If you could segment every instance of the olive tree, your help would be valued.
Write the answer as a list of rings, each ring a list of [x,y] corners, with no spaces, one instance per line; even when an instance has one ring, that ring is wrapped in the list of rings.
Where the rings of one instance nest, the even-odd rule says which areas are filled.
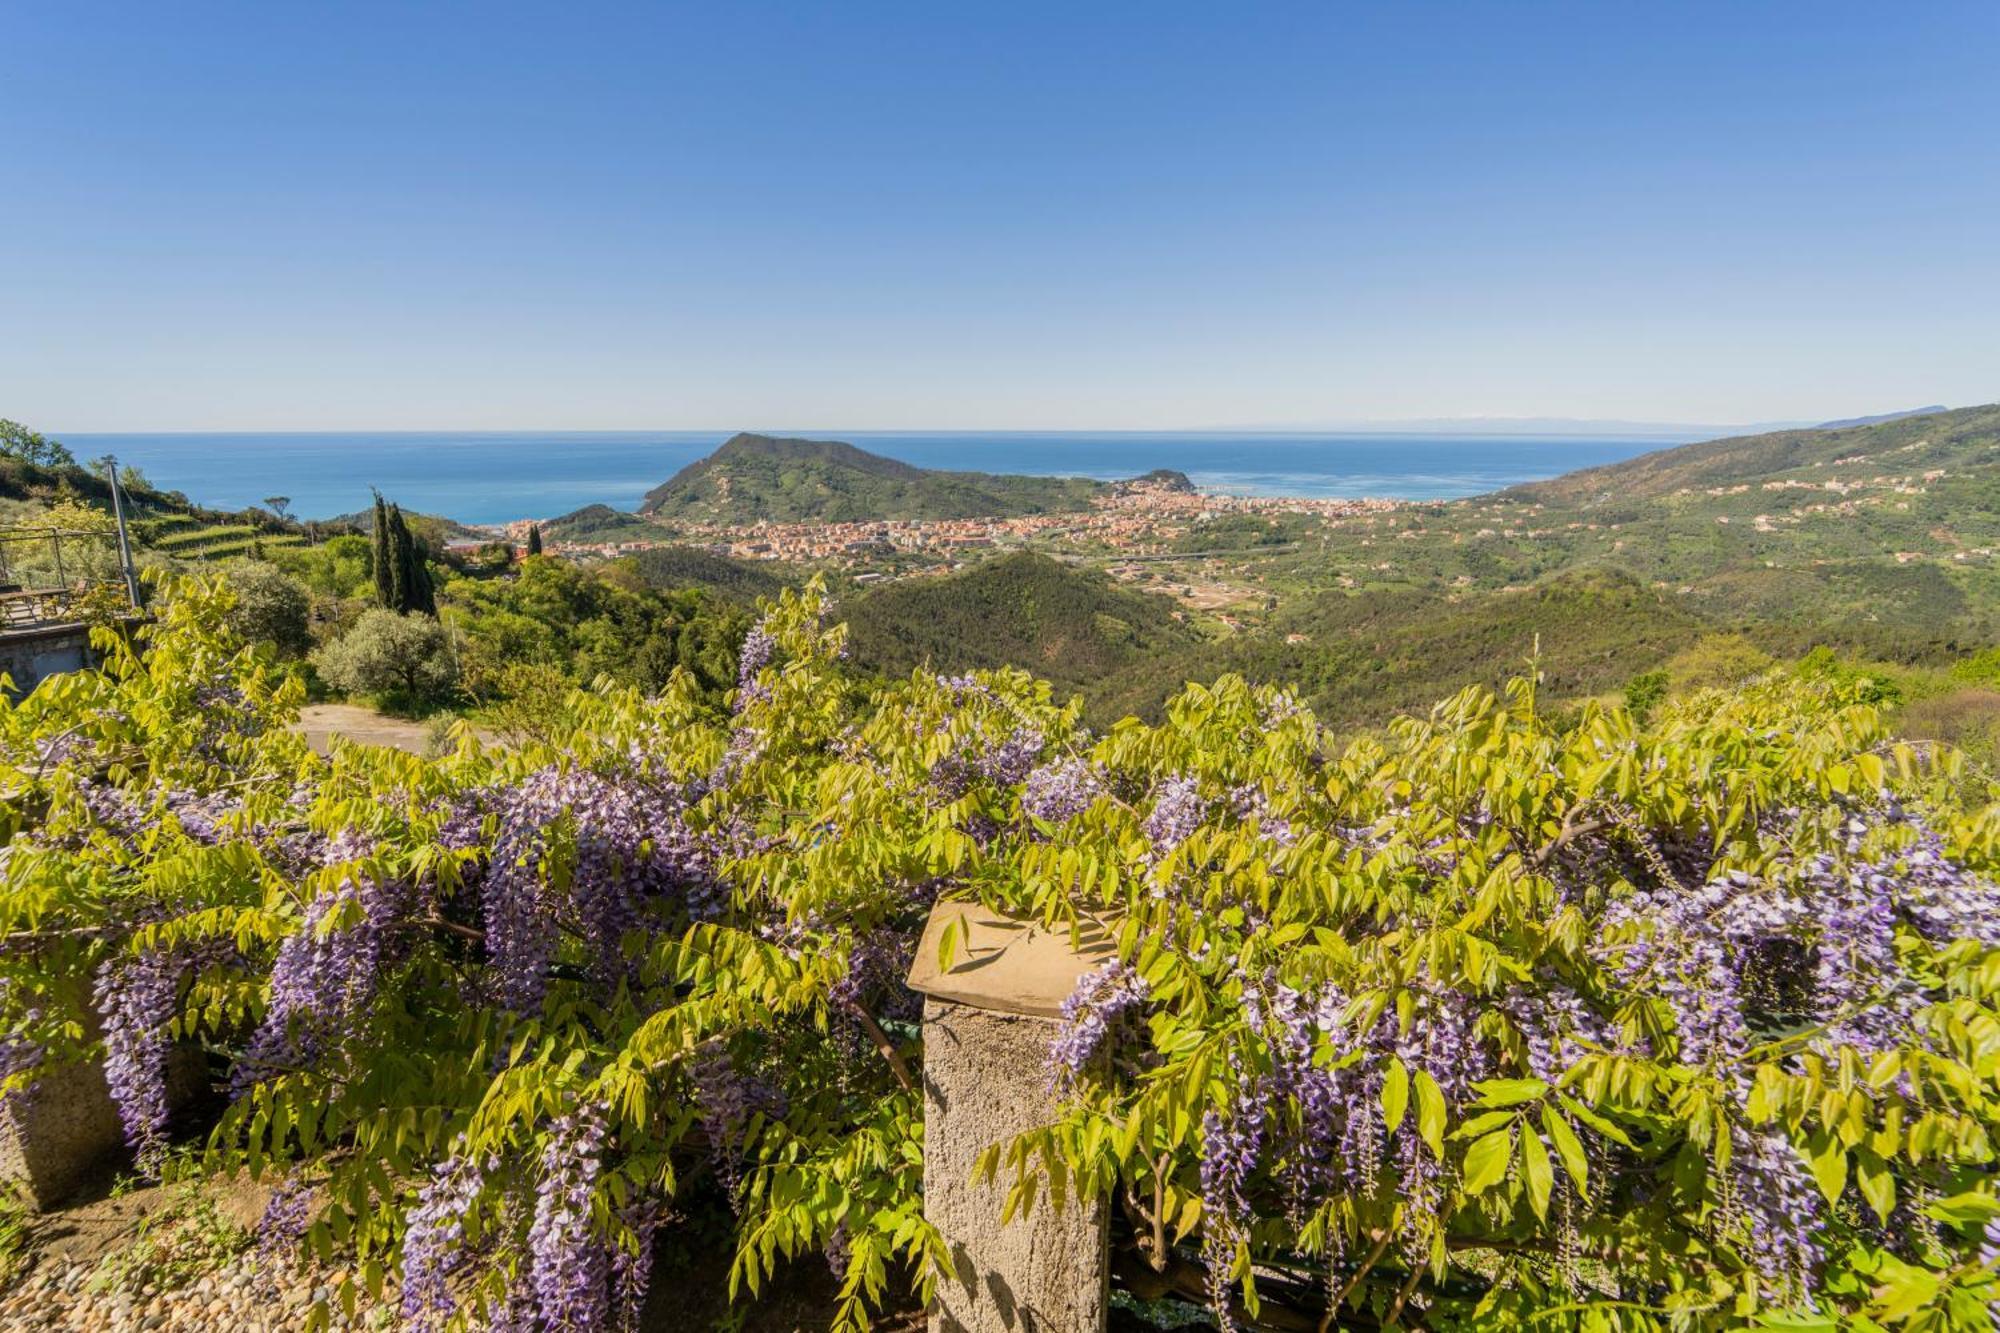
[[[444,628],[435,620],[419,614],[399,614],[379,607],[363,614],[349,633],[319,651],[315,660],[322,677],[336,688],[352,693],[393,695],[409,703],[434,702],[454,685],[457,675]]]

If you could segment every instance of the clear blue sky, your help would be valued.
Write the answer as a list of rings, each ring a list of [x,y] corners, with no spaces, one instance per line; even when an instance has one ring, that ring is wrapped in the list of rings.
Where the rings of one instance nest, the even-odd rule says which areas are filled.
[[[1164,427],[1473,415],[1547,415],[1742,423],[2000,398],[2000,4],[990,4],[95,4],[66,0],[1,6],[0,413],[54,430],[429,427]]]

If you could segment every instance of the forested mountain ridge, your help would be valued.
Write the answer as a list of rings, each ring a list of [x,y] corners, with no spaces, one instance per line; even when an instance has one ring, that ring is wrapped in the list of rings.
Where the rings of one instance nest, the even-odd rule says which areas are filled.
[[[710,455],[687,466],[646,495],[639,512],[665,519],[726,523],[898,519],[946,519],[1013,516],[1083,509],[1106,484],[1086,479],[929,470],[873,454],[841,441],[805,440],[739,432]]]
[[[1921,473],[1941,469],[2000,466],[2000,404],[1901,416],[1871,423],[1790,430],[1696,442],[1502,491],[1501,496],[1551,504],[1618,504],[1640,499],[1659,499],[1682,490],[1783,481],[1836,466],[1855,473]]]

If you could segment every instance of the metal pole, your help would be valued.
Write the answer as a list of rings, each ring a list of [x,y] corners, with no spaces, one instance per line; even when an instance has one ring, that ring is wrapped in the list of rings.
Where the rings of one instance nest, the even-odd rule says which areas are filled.
[[[107,455],[105,459],[115,516],[120,561],[131,607],[136,611],[140,605],[140,596],[131,551],[124,512],[115,456]]]

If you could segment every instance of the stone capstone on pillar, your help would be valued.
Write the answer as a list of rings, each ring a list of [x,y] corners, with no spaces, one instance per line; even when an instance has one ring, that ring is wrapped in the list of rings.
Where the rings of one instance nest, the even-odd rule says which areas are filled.
[[[982,1185],[973,1183],[975,1165],[985,1149],[1052,1121],[1058,1112],[1048,1084],[1048,1053],[1060,1007],[1080,978],[1116,952],[1114,942],[1102,927],[1086,925],[1078,934],[992,913],[976,904],[946,902],[933,910],[909,978],[910,987],[924,993],[925,1213],[948,1245],[953,1271],[941,1282],[930,1322],[931,1333],[1099,1333],[1106,1328],[1108,1293],[1108,1219],[1103,1200],[1069,1199],[1060,1209],[1043,1193],[1026,1215],[1001,1223],[1010,1178],[1004,1170]],[[950,967],[939,966],[947,932],[954,942]]]

